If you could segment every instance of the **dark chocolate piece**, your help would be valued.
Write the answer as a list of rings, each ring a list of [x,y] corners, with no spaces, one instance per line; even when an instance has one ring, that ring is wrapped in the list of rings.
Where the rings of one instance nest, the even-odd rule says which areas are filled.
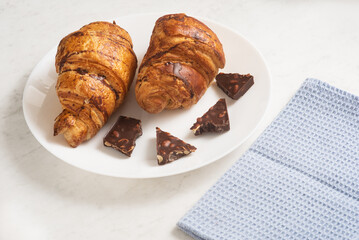
[[[252,75],[249,74],[243,75],[236,73],[219,73],[216,77],[217,86],[224,91],[227,95],[233,99],[237,100],[246,93],[249,89],[254,83],[254,79]]]
[[[159,165],[163,165],[167,163],[171,162],[180,158],[187,155],[196,150],[196,147],[193,146],[174,136],[167,132],[162,131],[160,128],[156,127],[157,149],[157,160]]]
[[[224,98],[220,98],[217,103],[210,108],[202,117],[198,118],[197,117],[197,122],[193,124],[194,125],[190,128],[194,133],[196,135],[200,135],[204,132],[222,132],[230,130],[230,127],[228,114],[226,102]]]
[[[105,137],[103,141],[104,145],[108,147],[111,147],[117,150],[130,157],[135,146],[135,142],[138,137],[142,135],[141,121],[133,118],[122,116],[121,115],[108,133]]]

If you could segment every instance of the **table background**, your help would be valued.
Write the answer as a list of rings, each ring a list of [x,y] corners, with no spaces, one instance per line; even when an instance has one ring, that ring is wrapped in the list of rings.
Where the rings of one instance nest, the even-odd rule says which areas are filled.
[[[185,213],[205,192],[243,153],[273,119],[307,77],[315,77],[359,96],[359,1],[270,1],[266,0],[244,1],[198,1],[194,0],[164,1],[132,0],[92,1],[77,0],[47,1],[0,0],[0,71],[1,75],[0,118],[0,239],[71,239],[105,240],[118,239],[175,239],[192,239],[174,227],[176,223]],[[92,21],[112,19],[122,16],[150,12],[176,13],[183,12],[193,16],[204,17],[228,26],[247,38],[262,52],[272,73],[272,98],[264,119],[253,135],[238,149],[213,164],[191,172],[164,178],[139,180],[108,177],[89,173],[66,164],[49,153],[32,136],[25,122],[22,111],[22,93],[28,77],[36,63],[65,35]]]

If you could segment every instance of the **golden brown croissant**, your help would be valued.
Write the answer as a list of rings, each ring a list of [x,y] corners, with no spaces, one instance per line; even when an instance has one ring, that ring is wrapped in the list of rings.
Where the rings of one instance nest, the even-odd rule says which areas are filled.
[[[75,147],[94,136],[98,131],[106,122],[115,109],[123,102],[125,96],[128,91],[135,73],[137,65],[137,59],[132,48],[132,40],[128,33],[123,29],[115,24],[104,22],[93,22],[70,34],[61,40],[57,50],[55,65],[58,76],[56,88],[57,94],[63,109],[62,113],[55,119],[54,130],[54,135],[63,134],[70,146]]]
[[[165,109],[187,108],[198,102],[218,72],[218,68],[223,68],[225,64],[225,58],[222,45],[214,32],[201,22],[184,14],[172,14],[163,16],[157,20],[151,36],[149,47],[142,61],[137,79],[135,91],[138,104],[144,109],[151,113],[157,113]]]

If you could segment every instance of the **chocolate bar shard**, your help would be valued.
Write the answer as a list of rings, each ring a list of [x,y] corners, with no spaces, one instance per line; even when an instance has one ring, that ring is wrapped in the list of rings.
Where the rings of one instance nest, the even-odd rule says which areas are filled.
[[[216,77],[217,86],[231,98],[235,100],[237,100],[245,94],[250,88],[254,83],[254,79],[252,75],[251,74],[247,74],[243,75],[236,73],[219,73]]]
[[[230,129],[229,117],[228,114],[226,102],[224,98],[220,98],[217,103],[210,108],[202,117],[198,118],[197,117],[197,122],[193,124],[194,125],[190,128],[194,133],[194,135],[200,135],[205,132],[216,132],[220,133],[222,132],[229,131]]]
[[[195,151],[196,147],[193,146],[174,136],[167,132],[162,131],[160,128],[156,127],[157,152],[157,159],[158,165],[163,165],[174,161]]]
[[[111,147],[117,150],[130,157],[133,151],[135,146],[135,142],[138,137],[142,135],[141,121],[137,119],[129,117],[124,116],[120,116],[116,122],[108,133],[105,137],[103,141],[104,145],[108,147]]]

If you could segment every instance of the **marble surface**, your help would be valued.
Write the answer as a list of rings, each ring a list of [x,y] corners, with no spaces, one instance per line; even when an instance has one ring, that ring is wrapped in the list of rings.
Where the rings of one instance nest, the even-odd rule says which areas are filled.
[[[1,82],[0,133],[0,239],[108,239],[175,239],[192,239],[176,228],[175,224],[185,213],[205,192],[243,153],[280,111],[306,77],[315,77],[359,96],[359,2],[355,1],[229,1],[153,1],[82,1],[45,1],[1,0],[0,5],[0,45],[2,49],[0,56]],[[35,65],[47,51],[57,44],[63,36],[88,22],[147,12],[161,12],[165,13],[184,12],[190,15],[205,17],[230,27],[246,37],[260,50],[267,61],[272,74],[272,97],[267,114],[257,130],[247,141],[232,153],[210,165],[194,171],[170,177],[138,180],[108,177],[89,173],[66,164],[52,155],[37,142],[26,125],[22,111],[22,93],[28,77]]]

